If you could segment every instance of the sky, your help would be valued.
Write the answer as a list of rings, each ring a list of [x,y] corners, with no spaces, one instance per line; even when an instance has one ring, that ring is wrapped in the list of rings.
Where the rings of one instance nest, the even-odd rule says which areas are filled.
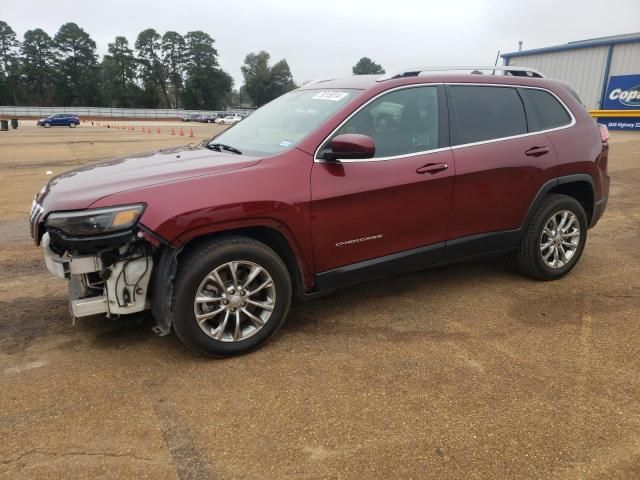
[[[119,35],[125,35],[133,45],[138,32],[153,27],[161,34],[170,29],[183,33],[202,29],[215,39],[221,67],[233,76],[236,88],[242,84],[241,65],[247,53],[265,50],[270,53],[272,62],[286,58],[296,82],[301,84],[312,79],[350,75],[352,66],[363,56],[368,56],[389,71],[400,71],[406,68],[448,65],[493,65],[498,50],[505,52],[516,51],[521,39],[525,50],[592,38],[640,31],[640,0],[451,0],[447,1],[403,0],[137,0],[0,0],[0,20],[6,21],[21,39],[26,29],[41,28],[53,36],[62,23],[73,21],[86,30],[97,43],[99,55],[106,53],[108,43]]]

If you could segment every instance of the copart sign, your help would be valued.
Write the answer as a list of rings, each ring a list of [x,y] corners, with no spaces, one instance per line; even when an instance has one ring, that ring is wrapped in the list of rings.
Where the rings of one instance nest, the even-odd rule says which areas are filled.
[[[612,76],[609,81],[606,94],[605,100],[602,108],[606,110],[636,110],[640,109],[640,74],[632,75]]]

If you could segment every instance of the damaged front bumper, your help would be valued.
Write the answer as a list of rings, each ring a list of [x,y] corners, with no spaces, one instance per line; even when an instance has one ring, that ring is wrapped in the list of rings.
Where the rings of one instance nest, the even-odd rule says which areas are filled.
[[[150,246],[141,241],[124,244],[109,250],[96,253],[87,253],[90,248],[81,253],[71,255],[52,244],[52,236],[47,232],[42,236],[41,243],[47,268],[53,275],[69,280],[69,297],[71,314],[75,317],[84,317],[92,315],[104,314],[108,316],[137,313],[150,308],[149,286],[154,264],[153,257]]]

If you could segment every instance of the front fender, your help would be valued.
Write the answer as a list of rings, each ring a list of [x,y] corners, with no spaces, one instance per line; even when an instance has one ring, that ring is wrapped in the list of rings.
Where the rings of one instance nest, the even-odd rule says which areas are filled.
[[[137,188],[114,194],[100,200],[100,206],[145,203],[147,206],[140,221],[145,227],[177,248],[199,236],[252,227],[267,227],[279,232],[287,241],[299,265],[300,271],[305,279],[310,277],[313,269],[311,240],[310,181],[312,162],[311,156],[294,148],[282,154],[269,158],[246,168]]]
[[[184,231],[172,240],[171,244],[180,249],[189,242],[200,237],[216,234],[231,232],[249,228],[266,228],[277,232],[283,236],[295,258],[298,267],[302,276],[305,287],[310,288],[313,281],[313,269],[311,245],[310,230],[306,228],[299,230],[295,230],[281,220],[267,217],[254,217],[238,220],[221,222],[201,225]],[[296,231],[301,232],[297,236]]]

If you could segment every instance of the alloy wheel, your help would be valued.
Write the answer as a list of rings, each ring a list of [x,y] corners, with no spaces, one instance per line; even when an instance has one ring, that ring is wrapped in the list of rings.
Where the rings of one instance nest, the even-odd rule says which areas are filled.
[[[563,267],[569,263],[576,252],[579,246],[581,238],[580,224],[576,215],[572,212],[568,210],[562,210],[552,214],[545,224],[540,239],[540,252],[543,260],[546,266],[553,269],[557,269]]]
[[[252,262],[240,260],[226,263],[212,270],[199,285],[193,303],[193,309],[196,321],[203,332],[213,339],[224,342],[236,342],[247,339],[258,332],[268,322],[275,307],[276,295],[275,285],[271,276],[265,268]]]

